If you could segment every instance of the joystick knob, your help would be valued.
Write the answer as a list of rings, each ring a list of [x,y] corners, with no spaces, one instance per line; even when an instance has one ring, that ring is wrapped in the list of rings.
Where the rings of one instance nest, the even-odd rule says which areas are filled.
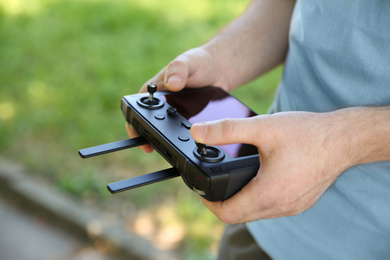
[[[206,147],[206,145],[201,143],[195,142],[197,147],[197,152],[202,156],[207,156],[207,152],[208,154]]]
[[[145,96],[140,98],[137,102],[141,107],[148,109],[157,109],[163,107],[164,103],[160,98],[156,97],[154,97],[154,92],[155,94],[157,90],[157,86],[156,83],[152,82],[150,82],[147,86],[147,90],[149,94],[149,96]]]
[[[149,85],[148,83],[147,90],[149,93],[149,103],[153,103],[154,97],[153,99],[153,94],[157,91],[157,87],[156,83],[152,82]]]
[[[224,159],[224,154],[219,148],[211,146],[207,146],[207,145],[201,143],[195,142],[197,147],[195,148],[194,153],[194,154],[199,160],[207,162],[218,162]]]

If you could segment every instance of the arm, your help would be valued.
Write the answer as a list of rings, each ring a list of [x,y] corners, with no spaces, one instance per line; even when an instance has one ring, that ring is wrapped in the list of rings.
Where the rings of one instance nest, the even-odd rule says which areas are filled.
[[[283,62],[288,48],[288,33],[292,12],[295,2],[294,0],[253,0],[246,11],[239,17],[204,45],[181,54],[158,73],[144,84],[139,92],[146,92],[148,82],[154,82],[158,84],[159,89],[165,87],[172,91],[178,91],[186,87],[218,86],[230,91],[234,88],[264,73]],[[126,125],[127,134],[132,138],[138,135],[131,126]],[[140,148],[149,154],[154,149],[149,145],[145,145]]]
[[[199,87],[209,85],[220,86],[230,91],[237,86],[250,80],[268,71],[283,62],[288,48],[288,34],[291,16],[295,1],[291,0],[254,0],[243,14],[215,36],[207,43],[202,46],[188,51],[180,55],[149,81],[160,82],[164,82],[165,87],[173,91],[180,90],[186,86],[193,87]],[[141,91],[146,91],[146,85],[144,85]]]
[[[253,2],[246,12],[228,27],[220,33],[203,47],[209,51],[218,63],[216,66],[219,67],[222,73],[220,77],[223,83],[219,85],[228,86],[228,91],[255,78],[275,67],[283,62],[287,53],[288,45],[288,37],[290,22],[295,1],[289,0],[273,0],[267,1],[258,0]]]
[[[252,221],[257,219],[296,215],[311,207],[318,199],[346,169],[358,164],[390,160],[390,107],[382,107],[372,108],[356,107],[325,113],[295,112],[289,112],[260,116],[249,119],[237,120],[228,120],[194,125],[190,132],[197,141],[213,145],[218,145],[230,143],[249,143],[258,146],[261,164],[258,174],[239,192],[228,200],[219,202],[210,202],[203,200],[204,204],[218,217],[223,221],[229,223],[235,223]]]

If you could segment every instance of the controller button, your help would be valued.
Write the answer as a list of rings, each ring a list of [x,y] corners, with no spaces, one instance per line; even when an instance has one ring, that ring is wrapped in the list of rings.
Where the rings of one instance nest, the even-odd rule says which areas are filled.
[[[163,115],[158,115],[154,116],[156,118],[154,119],[160,120],[164,120],[165,118],[165,116]]]
[[[187,129],[190,129],[192,126],[192,124],[188,122],[184,121],[181,122],[182,126],[183,126]]]
[[[198,189],[194,186],[193,187],[193,191],[197,193],[197,194],[201,196],[205,196],[207,194],[203,191]]]
[[[190,140],[190,138],[185,136],[180,136],[177,138],[181,141],[186,142]]]
[[[172,117],[177,115],[177,109],[172,107],[169,107],[167,110],[167,114]]]

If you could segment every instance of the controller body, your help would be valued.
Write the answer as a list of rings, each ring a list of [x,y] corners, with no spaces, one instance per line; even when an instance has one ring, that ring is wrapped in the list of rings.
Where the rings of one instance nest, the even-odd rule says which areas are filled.
[[[186,185],[201,196],[210,201],[216,201],[228,199],[236,193],[257,174],[260,165],[258,152],[255,146],[244,144],[237,144],[222,146],[204,146],[202,150],[197,146],[190,134],[190,129],[193,123],[226,118],[250,117],[256,114],[241,102],[220,88],[214,87],[206,87],[198,89],[187,89],[177,92],[159,91],[148,97],[148,93],[123,96],[121,103],[121,109],[127,122],[132,125],[139,135],[147,140],[161,156],[175,168],[176,168]]]

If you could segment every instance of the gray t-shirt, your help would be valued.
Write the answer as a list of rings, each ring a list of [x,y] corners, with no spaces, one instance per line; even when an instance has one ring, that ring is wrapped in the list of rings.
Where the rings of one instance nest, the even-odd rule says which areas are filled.
[[[282,80],[277,92],[272,112],[287,111],[311,111],[320,112],[331,111],[346,107],[361,106],[390,106],[390,0],[297,0],[290,27],[289,51]],[[312,208],[296,216],[262,220],[247,224],[250,231],[264,250],[275,259],[390,259],[390,162],[377,162],[353,167],[344,172],[323,195]]]

